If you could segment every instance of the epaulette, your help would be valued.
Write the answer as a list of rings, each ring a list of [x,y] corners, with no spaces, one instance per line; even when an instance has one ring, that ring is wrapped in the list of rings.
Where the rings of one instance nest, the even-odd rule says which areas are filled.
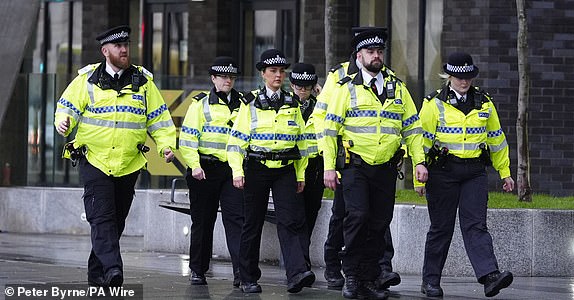
[[[192,97],[194,99],[198,101],[203,99],[203,98],[207,96],[208,95],[204,92],[200,92],[200,93]]]
[[[143,73],[152,80],[153,80],[153,74],[142,66],[138,67],[141,68],[141,72]]]
[[[342,85],[352,80],[353,79],[349,76],[347,76],[341,79],[337,82],[340,85]]]
[[[336,72],[337,70],[343,67],[344,66],[340,63],[336,65],[331,68],[330,71],[332,73]]]
[[[441,89],[437,90],[426,96],[425,95],[425,100],[429,101],[436,97],[439,94],[441,90],[439,90]]]
[[[98,64],[89,64],[78,70],[78,74],[81,75],[85,74],[91,71],[96,69]]]
[[[253,101],[256,97],[253,93],[252,94],[251,92],[244,96],[245,97],[240,98],[244,104],[248,104]]]
[[[478,101],[476,101],[475,106],[478,107],[483,103],[486,103],[491,101],[491,97],[488,92],[479,88],[480,87],[474,87],[475,99],[478,99]]]

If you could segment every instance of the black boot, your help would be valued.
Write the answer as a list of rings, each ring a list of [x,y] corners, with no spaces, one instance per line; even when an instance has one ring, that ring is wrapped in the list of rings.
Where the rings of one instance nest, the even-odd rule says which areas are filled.
[[[388,298],[389,294],[386,290],[378,288],[374,281],[364,281],[360,283],[359,294],[359,298],[362,299],[368,299],[383,300]]]
[[[513,281],[513,276],[511,272],[507,271],[500,272],[496,271],[485,276],[484,281],[484,291],[486,297],[492,297],[498,294],[500,290],[509,286]]]
[[[358,298],[359,290],[359,279],[354,276],[350,275],[346,277],[344,287],[343,285],[342,293],[343,297],[347,298],[348,299],[356,299]]]
[[[340,271],[334,271],[326,269],[324,273],[324,276],[327,282],[327,285],[328,289],[332,289],[341,290],[345,282],[345,278],[342,275]]]

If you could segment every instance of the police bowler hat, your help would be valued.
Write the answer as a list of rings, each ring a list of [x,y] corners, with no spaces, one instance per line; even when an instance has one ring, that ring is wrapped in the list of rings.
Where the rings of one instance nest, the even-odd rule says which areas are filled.
[[[272,66],[276,66],[288,68],[291,65],[287,61],[284,54],[280,50],[274,49],[268,49],[263,52],[260,57],[260,61],[256,63],[256,67],[260,72],[267,67]]]
[[[315,68],[313,65],[305,63],[297,63],[293,65],[292,70],[289,75],[289,79],[292,84],[303,87],[308,86],[314,86],[317,82],[318,78],[315,72]]]
[[[385,49],[385,43],[387,39],[387,35],[386,28],[378,27],[356,27],[352,29],[354,36],[351,43],[352,45],[353,51],[358,51],[365,48],[378,48]]]
[[[455,52],[449,55],[447,63],[443,65],[443,69],[445,73],[460,79],[471,79],[477,76],[479,72],[479,68],[473,64],[472,57],[468,53],[460,52]]]
[[[115,27],[104,32],[98,35],[96,38],[100,43],[102,45],[109,43],[114,43],[129,42],[129,35],[131,31],[130,27],[125,25],[121,26]]]
[[[232,75],[236,75],[240,74],[240,71],[238,66],[233,59],[233,58],[226,56],[218,56],[220,57],[216,57],[209,70],[209,74],[211,75],[226,74]]]

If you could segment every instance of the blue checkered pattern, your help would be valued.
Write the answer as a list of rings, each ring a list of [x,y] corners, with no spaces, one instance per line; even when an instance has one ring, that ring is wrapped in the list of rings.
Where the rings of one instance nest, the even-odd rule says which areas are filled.
[[[276,140],[287,141],[297,141],[301,138],[297,135],[283,134],[276,134],[275,137]]]
[[[231,131],[230,135],[236,138],[238,138],[244,141],[249,141],[249,135],[239,132],[240,131],[231,130]]]
[[[304,139],[309,140],[316,140],[317,138],[316,139],[316,134],[312,133],[307,133],[303,135]]]
[[[462,127],[448,127],[438,126],[436,129],[437,132],[451,134],[462,134],[463,132],[463,131]]]
[[[273,134],[256,133],[251,135],[251,138],[255,140],[274,140],[274,134]]]
[[[212,126],[204,126],[202,130],[204,132],[219,133],[224,134],[228,134],[230,130],[230,129],[226,127]]]
[[[147,115],[147,119],[149,120],[153,119],[158,116],[162,114],[163,112],[167,110],[167,106],[164,104],[157,109],[151,113]]]
[[[402,126],[405,127],[406,127],[412,124],[418,120],[419,120],[419,116],[416,114],[406,120],[402,122]]]
[[[397,113],[394,113],[386,111],[381,111],[380,116],[380,117],[397,120],[401,120],[402,119],[402,115]]]
[[[64,106],[70,109],[79,115],[82,115],[82,113],[71,103],[65,99],[64,98],[60,98],[58,102],[59,103]]]
[[[109,113],[112,112],[124,112],[131,113],[139,115],[145,115],[145,110],[140,108],[136,108],[131,106],[113,106],[95,107],[89,106],[85,109],[88,111],[95,114]]]
[[[423,137],[430,140],[435,140],[435,136],[436,137],[434,134],[427,131],[423,131]]]
[[[495,131],[489,131],[487,135],[488,138],[491,138],[499,136],[503,134],[503,130],[501,129],[499,129]]]
[[[352,110],[346,112],[346,117],[377,117],[377,111],[373,110]]]
[[[345,119],[341,117],[333,114],[327,114],[325,118],[325,120],[328,120],[333,121],[338,123],[343,124],[344,120]]]
[[[466,133],[469,134],[481,134],[486,132],[486,127],[469,127],[467,128],[466,129]]]
[[[182,132],[193,135],[197,136],[198,138],[200,137],[200,133],[197,129],[185,126],[182,126]]]
[[[479,112],[478,115],[479,118],[489,118],[490,114],[486,112]]]

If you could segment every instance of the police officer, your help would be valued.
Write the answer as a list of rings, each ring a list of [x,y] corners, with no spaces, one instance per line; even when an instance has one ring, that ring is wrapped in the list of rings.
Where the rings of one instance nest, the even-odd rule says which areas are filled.
[[[58,133],[67,137],[74,127],[78,127],[74,142],[70,144],[75,154],[75,158],[79,157],[80,177],[84,185],[84,203],[87,220],[90,224],[92,248],[88,261],[88,284],[99,286],[121,286],[123,282],[123,264],[121,259],[119,242],[134,195],[134,186],[140,171],[146,164],[145,143],[148,131],[155,141],[160,154],[168,163],[173,159],[176,139],[176,131],[167,107],[149,72],[142,67],[130,64],[129,39],[130,28],[126,26],[119,26],[100,34],[97,38],[101,45],[101,51],[105,58],[105,62],[89,65],[78,71],[79,75],[70,83],[57,103],[54,124]]]
[[[374,28],[360,33],[353,38],[352,43],[362,68],[359,72],[338,81],[328,106],[324,124],[324,152],[325,170],[324,179],[326,187],[335,189],[339,181],[335,170],[337,153],[337,135],[341,134],[343,142],[349,145],[349,162],[339,167],[341,174],[341,181],[345,205],[343,267],[346,279],[342,295],[347,298],[365,297],[379,299],[386,299],[389,293],[374,283],[381,272],[378,262],[385,245],[383,235],[392,220],[397,172],[395,160],[403,138],[407,145],[415,167],[415,176],[421,181],[426,181],[427,172],[425,167],[420,124],[414,103],[404,83],[392,76],[384,76],[381,70],[383,66],[384,31]]]
[[[344,245],[343,236],[343,220],[345,213],[344,202],[342,199],[342,191],[340,188],[335,190],[335,194],[332,206],[332,214],[329,221],[328,235],[324,245],[324,258],[326,265],[324,275],[329,289],[341,289],[344,284],[344,278],[341,273],[341,263],[339,254]],[[323,122],[330,99],[332,91],[336,88],[338,81],[348,75],[352,75],[358,72],[361,64],[356,57],[356,52],[353,50],[349,61],[341,63],[331,68],[326,80],[322,91],[318,98],[316,108],[313,113],[314,125],[316,134],[319,138],[319,152],[322,153],[321,146],[323,130]],[[393,271],[392,264],[392,259],[394,255],[394,250],[390,228],[385,231],[384,237],[386,246],[379,261],[381,272],[376,283],[380,288],[385,289],[400,284],[401,278],[399,274]],[[375,29],[372,27],[354,27],[352,29],[354,36],[366,30],[370,30]],[[390,75],[394,76],[394,72],[383,64],[381,71],[386,77]],[[385,33],[387,28],[377,28]]]
[[[226,145],[232,125],[240,106],[243,95],[233,88],[239,69],[237,65],[231,57],[222,56],[216,58],[209,70],[214,87],[207,93],[201,93],[193,98],[197,101],[190,105],[183,123],[179,141],[180,150],[188,166],[186,179],[189,190],[190,206],[190,212],[192,221],[189,266],[191,270],[190,280],[192,285],[203,285],[207,284],[205,273],[208,270],[213,247],[213,232],[219,206],[221,205],[222,218],[225,230],[228,249],[231,257],[234,276],[233,286],[239,287],[239,240],[243,223],[243,195],[242,191],[234,187],[230,168],[227,162]]]
[[[446,260],[454,229],[457,210],[466,251],[479,283],[483,284],[486,297],[491,297],[512,283],[513,277],[509,271],[500,272],[493,249],[492,239],[488,231],[486,222],[488,195],[486,166],[492,164],[504,181],[503,188],[507,193],[514,189],[514,181],[510,175],[508,147],[495,107],[490,96],[484,91],[472,85],[473,79],[478,75],[479,69],[473,63],[472,57],[468,53],[454,52],[448,58],[448,62],[443,66],[445,85],[425,98],[420,112],[420,116],[424,132],[424,144],[430,164],[429,169],[429,180],[426,185],[418,184],[416,188],[420,195],[427,193],[428,210],[431,223],[426,240],[421,292],[431,297],[440,297],[444,294],[440,284],[442,271]]]
[[[242,230],[240,248],[240,268],[241,288],[244,293],[261,293],[261,288],[257,282],[262,274],[258,266],[261,235],[271,188],[277,221],[277,231],[284,259],[288,284],[288,292],[293,293],[299,292],[304,287],[311,286],[315,279],[313,272],[309,271],[305,259],[305,252],[308,248],[303,199],[295,195],[303,191],[305,183],[305,168],[307,164],[306,145],[303,138],[304,122],[298,102],[285,91],[281,87],[286,76],[285,69],[289,66],[283,53],[276,49],[268,49],[261,54],[261,59],[256,65],[265,83],[265,87],[253,91],[245,96],[246,104],[241,106],[227,146],[228,158],[233,174],[234,186],[244,189],[244,210],[245,222]]]
[[[308,244],[310,245],[313,231],[322,202],[324,189],[323,178],[323,158],[319,155],[314,127],[314,119],[310,118],[317,101],[312,92],[317,86],[318,77],[315,72],[315,68],[312,64],[302,63],[297,63],[293,65],[292,70],[289,75],[290,85],[299,102],[303,118],[305,122],[304,138],[306,142],[307,154],[309,158],[307,167],[305,170],[305,186],[303,192],[297,195],[304,198],[305,212],[305,220],[308,236]],[[306,256],[306,260],[309,267],[311,266],[310,259],[307,251]]]

